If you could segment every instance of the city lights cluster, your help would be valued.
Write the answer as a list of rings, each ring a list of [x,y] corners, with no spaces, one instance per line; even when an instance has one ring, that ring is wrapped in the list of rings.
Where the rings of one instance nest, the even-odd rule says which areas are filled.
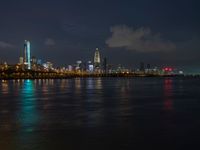
[[[18,72],[33,71],[50,73],[54,72],[55,73],[65,74],[68,73],[73,73],[100,74],[109,74],[118,73],[127,74],[148,75],[168,75],[179,74],[183,74],[183,71],[181,71],[169,66],[161,68],[155,66],[153,67],[149,64],[145,65],[142,61],[140,64],[139,68],[133,69],[127,68],[121,65],[114,65],[110,63],[108,65],[106,56],[105,58],[104,56],[103,60],[100,54],[100,51],[97,47],[94,53],[93,61],[90,60],[86,62],[79,60],[76,61],[76,63],[68,65],[64,67],[54,67],[53,63],[49,61],[42,63],[42,60],[37,58],[33,56],[31,56],[31,45],[30,41],[26,40],[25,41],[24,43],[23,56],[20,56],[19,61],[17,64],[13,65],[8,65],[5,61],[5,63],[0,65],[0,71],[3,72],[6,70],[14,70],[14,72]]]

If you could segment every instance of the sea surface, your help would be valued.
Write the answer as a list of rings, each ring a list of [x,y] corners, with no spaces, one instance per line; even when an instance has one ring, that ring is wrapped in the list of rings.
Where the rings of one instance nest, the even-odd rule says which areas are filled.
[[[56,80],[0,80],[0,150],[144,150],[158,149],[179,150],[192,150],[200,149],[200,78],[185,78],[187,77],[173,78],[146,77],[142,78],[79,78]]]

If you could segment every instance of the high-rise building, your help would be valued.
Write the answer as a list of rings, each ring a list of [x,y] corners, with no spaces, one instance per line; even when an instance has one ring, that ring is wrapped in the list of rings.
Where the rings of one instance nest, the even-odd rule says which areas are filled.
[[[42,60],[41,59],[37,59],[37,63],[38,65],[42,65]]]
[[[107,73],[107,58],[105,56],[103,63],[103,67],[104,73]]]
[[[79,70],[80,72],[81,68],[82,62],[83,61],[80,60],[76,61],[76,70]]]
[[[19,57],[19,63],[21,66],[24,62],[24,61],[23,57]]]
[[[43,66],[45,69],[52,70],[53,68],[53,63],[49,62],[47,62],[43,64]]]
[[[140,64],[140,71],[144,72],[145,70],[144,63],[142,61]]]
[[[37,64],[37,60],[35,56],[32,56],[31,61],[32,65]]]
[[[68,65],[68,71],[73,71],[73,66],[72,65]]]
[[[88,61],[87,63],[87,67],[86,68],[89,73],[92,73],[94,70],[94,64],[93,66],[92,61]]]
[[[95,52],[94,59],[94,66],[95,68],[99,68],[100,66],[101,61],[100,60],[100,53],[98,48],[97,47]]]
[[[147,69],[146,67],[145,72],[149,73],[151,69],[151,68],[150,64],[147,64]]]
[[[31,60],[30,47],[30,42],[26,40],[25,39],[24,48],[24,64],[28,66],[26,67],[29,69],[31,69]]]

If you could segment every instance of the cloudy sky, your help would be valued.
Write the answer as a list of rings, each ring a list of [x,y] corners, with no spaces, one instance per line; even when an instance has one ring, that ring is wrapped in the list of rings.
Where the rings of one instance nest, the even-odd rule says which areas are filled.
[[[172,66],[190,71],[200,71],[200,8],[200,2],[197,0],[41,0],[1,0],[0,9],[0,62],[6,61],[10,63],[16,63],[19,57],[22,53],[24,40],[31,40],[31,54],[45,61],[51,61],[56,65],[65,65],[74,63],[77,60],[87,61],[92,59],[96,47],[99,47],[102,57],[107,57],[109,63],[116,64],[121,64],[130,67],[137,68],[140,62],[149,63],[153,66]]]

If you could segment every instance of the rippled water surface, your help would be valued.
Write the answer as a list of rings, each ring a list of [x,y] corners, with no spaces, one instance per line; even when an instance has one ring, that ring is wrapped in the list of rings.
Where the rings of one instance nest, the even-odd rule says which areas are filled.
[[[114,149],[118,150],[137,149],[196,149],[200,140],[200,79],[196,78],[82,78],[75,79],[53,80],[20,80],[0,81],[0,150],[54,150],[58,149],[73,150],[109,150]]]

